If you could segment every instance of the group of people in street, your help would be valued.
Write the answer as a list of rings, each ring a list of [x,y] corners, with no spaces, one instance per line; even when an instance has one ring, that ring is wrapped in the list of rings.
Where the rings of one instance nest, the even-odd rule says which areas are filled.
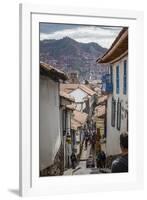
[[[88,144],[91,144],[93,151],[95,149],[96,137],[96,131],[94,130],[88,130],[90,129],[86,130],[84,135],[85,143],[85,149],[87,149]]]
[[[117,173],[128,172],[128,134],[126,133],[121,133],[120,136],[120,147],[122,152],[117,158],[112,161],[111,168],[111,173]],[[96,164],[97,168],[102,169],[104,169],[106,166],[106,156],[105,152],[99,149],[96,153],[95,156],[96,154],[95,160],[96,158]],[[87,131],[85,135],[85,150],[87,149],[87,145],[90,144],[91,144],[91,149],[95,149],[95,142],[96,132],[94,131]],[[77,158],[74,152],[72,152],[71,156],[71,158],[72,167],[74,170],[77,164]]]

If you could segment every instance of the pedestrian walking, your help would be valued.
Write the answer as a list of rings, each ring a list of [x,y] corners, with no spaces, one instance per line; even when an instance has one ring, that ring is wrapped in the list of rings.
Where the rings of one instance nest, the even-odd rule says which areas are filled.
[[[88,136],[86,136],[85,141],[85,149],[87,149],[89,139]]]
[[[97,168],[102,168],[101,163],[101,151],[99,149],[96,155],[96,162]]]
[[[77,160],[76,156],[74,152],[72,152],[71,156],[70,159],[71,157],[72,168],[75,169],[77,161]]]
[[[106,156],[104,151],[101,151],[101,167],[104,168],[105,168],[106,160]]]

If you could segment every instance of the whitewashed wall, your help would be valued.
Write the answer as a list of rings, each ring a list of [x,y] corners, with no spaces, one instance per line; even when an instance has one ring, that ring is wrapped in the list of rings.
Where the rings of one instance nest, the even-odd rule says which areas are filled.
[[[115,98],[116,102],[116,108],[115,123],[115,127],[112,127],[111,124],[111,110],[112,94],[110,95],[109,96],[107,104],[107,140],[106,147],[107,155],[113,155],[121,153],[119,142],[119,138],[121,133],[125,131],[127,131],[127,119],[122,109],[121,112],[121,116],[124,116],[122,117],[121,118],[121,129],[119,130],[118,131],[116,126],[117,120],[117,102],[118,98],[120,99],[122,106],[123,107],[127,109],[128,95],[128,90],[126,95],[123,94],[123,64],[124,60],[127,60],[127,78],[128,76],[128,57],[126,56],[118,62],[114,63],[113,66],[113,97]],[[119,77],[120,83],[120,89],[119,94],[116,94],[116,66],[119,65],[120,79]],[[128,85],[128,78],[127,80],[127,87]]]
[[[89,97],[88,94],[79,88],[75,90],[70,93],[71,96],[75,98],[76,106],[76,110],[83,111],[86,107],[86,103],[85,103],[83,98],[87,97],[88,96],[89,100],[89,107],[91,107],[94,101],[94,96],[91,97],[90,95]]]
[[[80,130],[79,128],[76,132],[76,151],[77,149],[76,155],[80,154]]]
[[[68,166],[68,162],[69,160],[69,165],[71,165],[71,162],[70,157],[72,153],[72,147],[70,143],[66,142],[66,136],[65,138],[65,142],[64,140],[65,144],[65,150],[64,148],[65,152],[64,151],[65,155],[64,153],[65,158],[64,156],[65,160],[65,161],[64,165],[65,163],[67,167]],[[69,109],[67,112],[66,124],[67,122],[67,131],[70,135],[71,133],[70,134],[71,129],[71,115],[72,113]]]
[[[59,90],[58,83],[46,77],[41,76],[40,81],[40,119],[39,123],[40,139],[40,170],[41,170],[53,164],[54,159],[57,152],[60,146],[61,142],[60,126],[59,117]]]
[[[86,94],[85,92],[78,88],[77,89],[71,92],[70,95],[75,98],[75,102],[83,102],[83,98],[87,96],[87,92]]]
[[[76,108],[76,110],[81,111],[83,111],[86,107],[86,105],[83,99],[83,98],[87,97],[87,93],[86,93],[82,90],[79,88],[77,88],[77,89],[71,92],[70,95],[75,98]]]
[[[68,111],[67,114],[67,128],[70,135],[71,135],[70,130],[71,132],[71,119],[72,111]],[[65,144],[67,145],[66,148],[67,152],[66,153],[69,157],[69,162],[71,165],[70,158],[70,157],[72,153],[72,148],[71,144],[67,143]]]

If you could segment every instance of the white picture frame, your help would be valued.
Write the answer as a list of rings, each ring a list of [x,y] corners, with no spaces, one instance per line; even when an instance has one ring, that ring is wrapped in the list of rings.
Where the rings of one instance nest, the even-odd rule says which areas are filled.
[[[65,7],[54,7],[50,5],[37,5],[21,4],[20,7],[20,196],[32,196],[58,194],[82,193],[104,191],[119,190],[138,189],[143,187],[143,106],[143,13],[138,11],[114,10],[108,10],[95,8]],[[49,177],[43,177],[39,178],[39,31],[39,22],[43,22],[79,24],[83,24],[123,26],[129,26],[129,109],[129,173],[121,174],[103,174],[95,175],[73,176]]]

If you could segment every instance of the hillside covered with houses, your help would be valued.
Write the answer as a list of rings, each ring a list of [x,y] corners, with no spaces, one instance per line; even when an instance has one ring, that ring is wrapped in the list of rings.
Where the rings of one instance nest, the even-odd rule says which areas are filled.
[[[104,75],[107,71],[108,73],[108,66],[106,63],[105,67],[100,64],[97,64],[96,61],[97,58],[105,53],[107,49],[93,42],[88,43],[84,43],[78,42],[73,39],[69,37],[64,37],[64,38],[57,40],[44,40],[40,41],[40,60],[57,68],[68,73],[75,71],[77,71],[79,76],[79,81],[82,82],[85,80],[91,80],[100,79],[102,75]]]

